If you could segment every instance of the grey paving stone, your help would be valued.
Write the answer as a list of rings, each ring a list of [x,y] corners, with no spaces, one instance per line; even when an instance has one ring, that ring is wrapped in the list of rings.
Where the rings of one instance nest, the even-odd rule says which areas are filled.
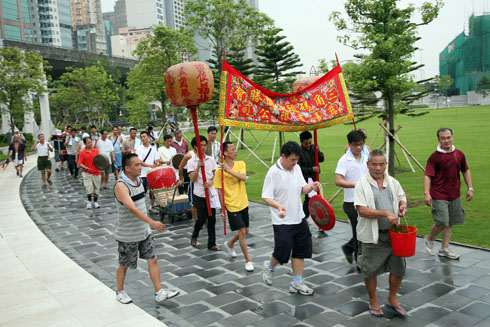
[[[485,287],[480,286],[478,285],[470,284],[460,289],[456,290],[456,293],[474,299],[478,299],[489,293],[490,293],[490,289]]]
[[[220,309],[232,315],[248,310],[252,310],[256,309],[259,305],[259,304],[253,301],[245,300],[239,300],[241,301],[234,302],[230,304],[222,306]]]
[[[292,315],[294,311],[293,307],[292,306],[280,301],[275,301],[266,303],[260,305],[254,309],[252,311],[258,315],[262,316],[263,317],[271,317],[281,313],[286,313],[290,315]]]
[[[459,310],[459,312],[463,313],[470,316],[476,317],[482,319],[482,320],[487,318],[490,317],[490,305],[487,303],[479,302],[475,302],[471,304],[470,304],[462,309]]]
[[[350,317],[338,312],[334,311],[327,311],[314,316],[311,318],[304,320],[304,322],[316,327],[333,326],[341,322],[348,320]]]
[[[206,326],[211,324],[224,318],[225,316],[221,313],[213,311],[207,311],[202,313],[192,316],[187,319],[188,321],[196,326]]]
[[[408,305],[412,307],[416,308],[432,301],[436,299],[438,297],[433,295],[419,291],[415,291],[399,297],[398,299],[401,304]]]
[[[319,306],[312,303],[306,303],[308,304],[301,305],[294,308],[294,317],[299,320],[302,320],[309,319],[323,312],[325,309]]]
[[[262,319],[262,317],[253,312],[249,311],[245,311],[229,317],[223,319],[218,322],[220,326],[238,327],[250,325],[261,319]]]
[[[433,295],[437,297],[443,296],[445,294],[455,289],[454,286],[449,285],[442,283],[435,283],[431,285],[421,289],[420,290],[425,293]]]
[[[446,294],[438,298],[431,302],[432,304],[446,308],[453,311],[457,310],[468,304],[473,301],[473,299],[454,293],[449,293],[451,294]]]
[[[444,316],[448,315],[451,311],[448,310],[441,307],[432,306],[428,306],[426,307],[420,308],[410,312],[410,315],[416,317],[420,320],[428,322],[433,322],[439,319]]]
[[[260,320],[253,324],[253,326],[262,327],[279,327],[292,326],[300,322],[295,318],[289,315],[287,315],[283,313],[277,315],[261,320]]]
[[[352,301],[336,307],[334,309],[344,314],[352,317],[357,315],[363,312],[368,310],[369,307],[367,302],[362,301]]]
[[[217,295],[213,297],[208,298],[205,302],[216,307],[218,307],[232,303],[245,298],[245,297],[242,296],[234,292],[228,292],[226,293]]]
[[[445,327],[450,327],[469,326],[473,326],[480,322],[482,320],[481,319],[465,314],[458,312],[452,312],[447,315],[435,321],[434,323]]]

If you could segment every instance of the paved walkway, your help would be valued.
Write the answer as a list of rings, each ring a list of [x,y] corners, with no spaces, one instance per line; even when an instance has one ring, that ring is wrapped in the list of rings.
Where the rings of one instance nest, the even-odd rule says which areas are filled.
[[[67,249],[58,249],[39,229],[33,222],[22,205],[19,195],[19,188],[26,189],[25,181],[40,178],[38,171],[32,171],[20,187],[22,179],[15,175],[15,170],[11,165],[4,171],[0,171],[0,326],[71,326],[133,326],[137,324],[144,326],[165,326],[164,324],[134,305],[123,307],[114,301],[114,292],[109,288],[65,255]],[[39,186],[30,196],[34,199],[45,198]],[[30,156],[26,165],[26,171],[35,165],[35,158]],[[45,202],[39,206],[47,209],[52,204]]]
[[[312,260],[306,260],[305,281],[317,291],[310,297],[288,294],[288,287],[291,277],[289,266],[276,269],[273,286],[267,286],[261,281],[260,270],[262,262],[270,256],[273,244],[273,236],[268,210],[263,204],[250,203],[251,229],[248,239],[250,253],[256,268],[256,272],[248,273],[244,270],[243,256],[239,254],[238,259],[230,259],[225,252],[217,253],[206,250],[206,231],[201,232],[197,249],[190,246],[191,222],[183,218],[167,225],[167,231],[155,234],[162,280],[166,285],[181,290],[181,295],[160,305],[156,304],[152,295],[153,291],[144,261],[140,260],[138,269],[128,271],[127,290],[136,305],[169,326],[397,326],[490,326],[490,252],[463,247],[454,246],[454,250],[462,254],[461,261],[452,261],[427,255],[423,250],[422,239],[417,239],[417,254],[407,260],[407,274],[400,291],[400,301],[409,312],[410,318],[401,319],[388,313],[385,318],[374,318],[367,313],[368,303],[363,281],[352,266],[347,264],[339,248],[350,236],[350,225],[340,222],[325,236],[316,232],[312,226],[314,255]],[[100,200],[102,208],[97,210],[87,210],[81,196],[83,192],[80,181],[67,179],[66,171],[54,174],[54,185],[42,191],[39,173],[33,169],[25,178],[20,191],[22,202],[31,217],[52,242],[74,261],[110,288],[115,289],[115,272],[118,264],[116,246],[113,236],[115,221],[113,198],[111,190],[103,191]],[[379,300],[385,302],[387,294],[387,275],[379,277]],[[118,305],[113,294],[97,300],[100,305]],[[51,278],[71,279],[71,272],[62,270]],[[218,243],[224,244],[223,225],[217,224]],[[30,240],[23,243],[27,249],[38,247]],[[95,317],[100,311],[96,303],[93,308]]]

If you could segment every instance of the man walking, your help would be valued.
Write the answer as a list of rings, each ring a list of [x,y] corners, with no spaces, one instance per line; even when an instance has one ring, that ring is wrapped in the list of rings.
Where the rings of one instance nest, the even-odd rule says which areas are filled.
[[[115,160],[114,148],[112,144],[112,141],[108,139],[108,131],[104,129],[105,130],[101,130],[100,137],[96,144],[96,147],[100,154],[101,154],[108,158],[109,164],[106,169],[101,171],[101,185],[102,189],[107,189],[108,180],[111,170],[112,164]]]
[[[408,314],[400,305],[397,299],[397,293],[406,270],[406,263],[404,258],[398,257],[393,254],[389,232],[390,226],[399,224],[399,217],[405,216],[407,209],[406,196],[401,186],[397,180],[386,174],[387,162],[383,152],[379,150],[374,150],[369,154],[367,164],[369,172],[357,182],[355,188],[354,203],[359,214],[357,229],[357,237],[361,245],[361,249],[358,261],[369,297],[369,308],[370,314],[376,317],[383,317],[384,313],[376,296],[377,276],[385,272],[389,272],[389,293],[385,307],[398,316],[404,317]]]
[[[13,163],[16,170],[16,174],[21,178],[23,177],[23,167],[24,163],[27,159],[25,148],[26,149],[25,143],[22,142],[19,133],[14,133],[13,140],[10,144],[8,148],[7,159],[11,155],[11,159]]]
[[[122,167],[122,148],[123,138],[120,134],[118,127],[114,126],[112,129],[112,134],[109,138],[109,139],[112,144],[114,151],[113,170],[115,177],[116,182],[119,178],[119,172],[121,171]]]
[[[38,139],[31,148],[31,152],[32,151],[36,150],[38,158],[37,163],[37,167],[40,172],[41,170],[41,175],[43,183],[43,188],[47,188],[46,181],[52,186],[51,175],[51,162],[49,158],[49,153],[54,151],[50,144],[47,142],[45,142],[45,138],[44,134],[39,134]]]
[[[301,151],[298,163],[301,169],[304,178],[306,182],[310,184],[317,180],[315,174],[320,172],[320,167],[315,165],[315,150],[312,144],[312,134],[308,131],[303,131],[300,135]],[[305,194],[305,199],[303,203],[303,210],[305,214],[305,218],[308,218],[310,216],[309,209],[309,202],[310,198],[308,194]],[[318,156],[320,162],[324,162],[324,154],[319,151]]]
[[[466,200],[471,201],[473,197],[472,177],[463,152],[455,148],[453,144],[453,131],[449,128],[440,128],[437,132],[439,144],[436,151],[430,156],[427,162],[424,179],[424,190],[425,204],[432,207],[432,214],[434,223],[429,234],[425,240],[425,249],[431,255],[435,255],[433,242],[436,236],[442,232],[442,245],[438,253],[439,256],[455,260],[459,259],[460,255],[450,250],[449,245],[453,225],[463,225],[465,220],[465,213],[462,207],[461,195],[460,191],[461,187],[460,172],[461,172],[468,188],[466,195]]]
[[[238,241],[243,254],[245,258],[245,271],[251,271],[255,270],[253,264],[248,254],[246,239],[249,229],[248,199],[245,184],[247,179],[246,170],[246,166],[244,161],[235,161],[238,152],[232,142],[223,142],[223,152],[225,159],[224,163],[220,165],[215,174],[214,184],[214,188],[218,189],[222,210],[222,218],[224,222],[227,216],[232,231],[237,231],[235,235],[227,242],[224,245],[231,257],[237,257],[234,247],[235,242]],[[222,202],[222,171],[224,171],[224,185],[225,203]]]
[[[206,150],[206,154],[210,156],[218,163],[220,162],[220,158],[221,154],[220,149],[220,142],[216,141],[217,132],[217,128],[214,126],[209,126],[207,130],[208,134],[208,141]]]
[[[135,153],[137,148],[138,149],[141,145],[141,140],[136,137],[137,133],[137,129],[135,128],[130,128],[129,135],[123,142],[122,151],[123,154]]]
[[[138,253],[140,258],[147,260],[149,274],[155,290],[155,301],[160,302],[178,295],[180,291],[176,291],[162,288],[160,277],[160,271],[154,249],[154,240],[151,234],[150,226],[159,232],[165,231],[166,226],[159,221],[155,221],[147,216],[145,197],[145,191],[139,176],[142,169],[141,162],[136,154],[126,154],[122,160],[123,169],[121,172],[121,177],[116,183],[114,187],[115,201],[117,212],[117,220],[115,236],[118,243],[119,261],[119,266],[116,273],[117,289],[116,297],[118,301],[124,304],[132,302],[132,300],[124,289],[124,282],[128,268],[136,269],[137,265]]]
[[[85,188],[87,196],[87,209],[96,208],[96,209],[101,207],[98,203],[98,198],[101,181],[101,174],[99,170],[95,167],[93,162],[94,158],[100,152],[95,148],[93,146],[92,140],[89,136],[83,139],[85,147],[80,153],[78,159],[78,163],[82,170],[82,174],[83,184]],[[93,198],[93,204],[92,201],[92,196]]]
[[[299,144],[291,141],[284,144],[281,150],[281,156],[276,163],[269,170],[265,178],[262,193],[262,199],[269,206],[273,225],[275,246],[271,259],[264,262],[262,275],[264,282],[268,285],[272,285],[273,273],[277,264],[287,264],[291,256],[291,264],[293,272],[293,278],[289,289],[290,293],[299,293],[303,295],[312,295],[314,291],[304,283],[303,277],[304,259],[312,257],[312,237],[302,207],[302,201],[301,194],[307,194],[314,190],[319,193],[320,182],[307,184],[303,177],[298,163],[301,150]]]
[[[175,148],[171,146],[172,142],[172,136],[167,134],[168,135],[164,135],[163,140],[164,138],[164,144],[163,146],[158,148],[158,151],[160,155],[163,164],[165,164],[171,166],[171,160],[172,158],[177,152]]]
[[[347,216],[350,222],[352,230],[352,238],[345,244],[341,248],[348,262],[352,263],[357,260],[358,252],[358,245],[356,229],[358,218],[358,214],[354,206],[354,188],[358,180],[366,174],[367,170],[367,156],[363,149],[364,148],[365,134],[359,130],[355,130],[348,133],[347,137],[349,148],[345,154],[339,160],[335,172],[335,184],[344,188],[344,198],[343,209]]]
[[[201,145],[201,150],[204,156],[204,160],[199,160],[198,155],[192,156],[187,163],[190,180],[193,184],[193,199],[197,212],[197,217],[191,239],[191,245],[195,247],[197,244],[197,240],[200,230],[207,221],[208,241],[208,250],[221,251],[220,247],[216,245],[216,238],[215,223],[216,225],[215,209],[211,208],[212,215],[209,215],[205,196],[205,189],[207,187],[210,199],[218,196],[216,189],[213,186],[214,173],[217,167],[217,165],[213,158],[204,154],[207,144],[207,140],[204,136],[200,136],[200,141],[198,145],[196,138],[192,139],[191,144],[196,154],[198,152],[197,147]],[[205,169],[206,183],[203,183],[201,168],[204,164]]]
[[[178,153],[187,154],[189,151],[189,147],[187,141],[183,138],[182,131],[178,130],[176,130],[174,134],[175,136],[174,140],[172,141],[171,146],[175,148],[177,152]]]
[[[79,170],[77,166],[76,159],[76,154],[80,140],[78,136],[77,135],[77,130],[73,127],[70,134],[66,136],[65,142],[64,144],[67,150],[67,156],[68,166],[71,179],[72,178],[78,178],[78,172]]]
[[[147,180],[147,176],[149,169],[157,167],[160,163],[160,156],[158,152],[154,147],[150,145],[148,133],[145,131],[143,131],[139,134],[143,145],[136,149],[136,153],[141,161],[142,168],[141,175],[145,192],[147,192],[149,187]],[[150,191],[150,205],[149,212],[154,214],[153,209],[155,199],[152,193]]]

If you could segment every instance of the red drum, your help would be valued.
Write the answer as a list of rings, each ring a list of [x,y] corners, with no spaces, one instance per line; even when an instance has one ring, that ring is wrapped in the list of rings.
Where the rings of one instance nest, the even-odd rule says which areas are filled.
[[[148,186],[153,190],[164,189],[170,188],[174,186],[176,182],[176,176],[174,171],[171,167],[167,166],[158,166],[160,167],[153,168],[148,172],[147,177]]]

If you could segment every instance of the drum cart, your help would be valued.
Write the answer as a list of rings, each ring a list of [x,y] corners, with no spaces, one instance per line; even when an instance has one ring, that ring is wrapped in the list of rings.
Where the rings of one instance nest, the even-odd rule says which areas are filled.
[[[152,191],[155,197],[159,204],[159,219],[163,222],[166,215],[172,224],[176,215],[185,215],[187,219],[192,219],[191,205],[187,194],[179,194],[177,185],[169,189],[153,190]]]

